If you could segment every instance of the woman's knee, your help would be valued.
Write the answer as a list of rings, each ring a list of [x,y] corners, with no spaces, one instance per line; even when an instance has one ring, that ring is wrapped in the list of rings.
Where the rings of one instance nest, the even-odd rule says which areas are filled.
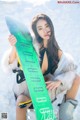
[[[80,84],[80,76],[76,76],[76,77],[73,82],[73,85],[75,85],[79,86]]]
[[[20,94],[17,98],[16,104],[18,107],[20,102],[24,102],[28,100],[30,98],[26,96],[21,94],[21,96]]]

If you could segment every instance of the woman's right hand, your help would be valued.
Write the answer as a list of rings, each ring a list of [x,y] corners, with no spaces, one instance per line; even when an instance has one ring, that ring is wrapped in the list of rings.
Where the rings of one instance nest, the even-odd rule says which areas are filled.
[[[9,35],[9,38],[8,39],[11,46],[14,46],[15,45],[17,41],[14,35]]]

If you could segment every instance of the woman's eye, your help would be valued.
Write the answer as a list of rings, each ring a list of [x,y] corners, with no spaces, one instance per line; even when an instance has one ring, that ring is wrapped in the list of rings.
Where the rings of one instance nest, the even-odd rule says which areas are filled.
[[[38,30],[42,30],[42,28],[38,28]]]
[[[48,25],[46,25],[46,28],[50,26]]]

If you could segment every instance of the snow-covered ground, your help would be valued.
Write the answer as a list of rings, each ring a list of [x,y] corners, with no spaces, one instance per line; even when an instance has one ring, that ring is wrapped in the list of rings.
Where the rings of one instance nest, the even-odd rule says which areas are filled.
[[[18,19],[30,27],[30,25],[32,17],[39,13],[44,13],[48,15],[49,15],[52,20],[54,25],[56,38],[62,50],[68,52],[73,55],[74,58],[78,66],[78,68],[77,72],[80,73],[80,41],[79,43],[80,39],[80,4],[59,4],[58,5],[57,0],[30,0],[32,1],[24,0],[17,0],[17,2],[11,2],[7,0],[5,0],[7,2],[1,2],[4,1],[4,0],[0,0],[0,52],[1,60],[3,55],[5,52],[10,46],[8,42],[8,35],[10,34],[6,25],[5,18],[6,15],[14,16],[13,17]],[[0,66],[0,120],[2,120],[1,116],[3,113],[7,113],[7,120],[15,120],[15,102],[14,95],[12,89],[14,78],[15,80],[14,74],[7,74],[2,71],[2,70]],[[77,108],[74,113],[74,120],[80,120],[80,91],[77,96],[76,96],[79,101],[79,104]],[[0,65],[1,67],[1,63]]]

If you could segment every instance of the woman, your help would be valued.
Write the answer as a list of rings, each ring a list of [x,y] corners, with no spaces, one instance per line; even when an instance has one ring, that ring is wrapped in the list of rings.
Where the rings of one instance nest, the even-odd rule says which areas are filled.
[[[32,29],[34,33],[36,42],[38,44],[39,48],[40,64],[42,71],[43,74],[45,79],[46,85],[50,95],[51,99],[51,100],[56,98],[55,93],[56,91],[56,95],[63,91],[66,91],[65,102],[64,106],[62,105],[59,107],[64,109],[64,115],[64,117],[61,110],[60,108],[60,119],[63,120],[65,119],[65,116],[69,116],[70,119],[72,119],[72,116],[67,115],[66,112],[65,105],[66,107],[66,103],[68,100],[68,105],[72,103],[75,108],[77,103],[76,104],[75,98],[79,87],[80,81],[79,76],[76,74],[75,69],[76,71],[76,66],[72,58],[69,54],[63,53],[63,52],[60,48],[55,38],[54,32],[54,28],[52,23],[50,19],[47,15],[41,14],[40,14],[33,18],[32,23]],[[22,89],[22,91],[17,92],[19,87],[19,86],[17,84],[15,89],[14,87],[14,91],[17,98],[16,113],[16,120],[26,120],[26,107],[24,108],[20,108],[18,103],[30,100],[30,98],[27,86],[25,82],[25,81],[21,80],[23,81],[19,84],[23,84],[20,87],[23,86]],[[15,60],[16,58],[18,61],[18,57],[15,46],[13,45],[15,45],[17,41],[15,37],[12,35],[9,36],[9,41],[12,46],[12,50],[9,55],[9,64],[12,64]],[[24,75],[22,75],[23,77],[21,78],[24,78]],[[67,117],[66,117],[66,120],[67,120]],[[27,107],[29,107],[28,105]],[[28,92],[25,92],[26,91]]]

